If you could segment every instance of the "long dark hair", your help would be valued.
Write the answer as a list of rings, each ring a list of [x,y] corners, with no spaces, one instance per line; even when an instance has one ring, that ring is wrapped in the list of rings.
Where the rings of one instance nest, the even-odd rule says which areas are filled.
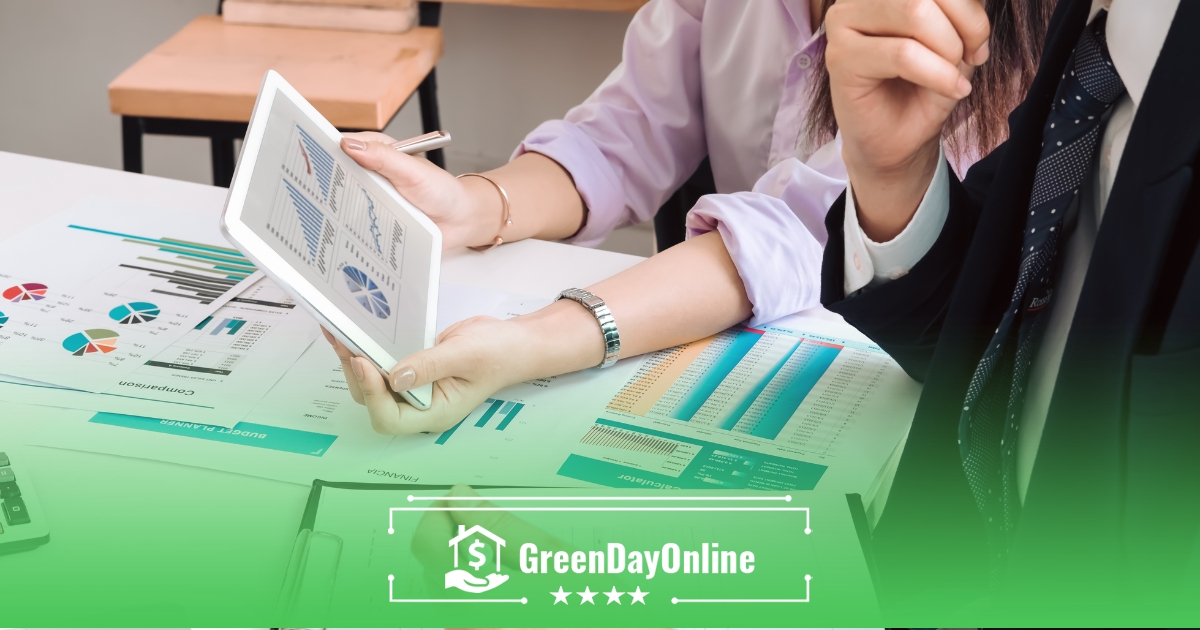
[[[1007,138],[1007,116],[1023,99],[1036,73],[1049,20],[1058,0],[984,0],[992,31],[989,44],[990,59],[974,71],[971,94],[959,103],[947,122],[944,134],[947,150],[956,157],[985,155]],[[811,106],[806,125],[805,137],[811,148],[819,147],[833,138],[838,129],[833,109],[828,71],[822,58],[816,65],[817,74],[810,90]],[[821,13],[823,22],[825,13],[836,0],[812,0],[823,3]]]

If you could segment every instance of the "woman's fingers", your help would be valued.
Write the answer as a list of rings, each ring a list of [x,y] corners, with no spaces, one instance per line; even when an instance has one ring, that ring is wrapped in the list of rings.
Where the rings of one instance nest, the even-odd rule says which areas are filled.
[[[401,415],[404,408],[398,405],[382,374],[365,358],[357,357],[352,360],[355,375],[359,381],[363,397],[362,404],[367,408],[373,428],[379,433],[390,434],[400,433],[399,427],[402,427]]]
[[[343,150],[358,163],[368,170],[378,172],[390,181],[400,190],[418,185],[422,179],[418,163],[427,161],[395,150],[385,143],[377,140],[366,140],[359,138],[344,137],[341,143]]]
[[[463,344],[438,345],[409,357],[395,368],[391,374],[392,386],[372,363],[363,357],[357,357],[323,327],[322,333],[338,355],[348,387],[354,400],[366,407],[373,427],[377,432],[385,434],[401,434],[443,430],[469,413],[489,392],[475,392],[476,396],[472,396],[467,382],[457,377],[472,373],[474,353]],[[434,402],[429,410],[421,410],[399,401],[394,394],[435,381],[442,381],[434,386]]]
[[[942,12],[955,28],[961,39],[964,51],[963,60],[974,67],[985,62],[989,55],[988,42],[991,31],[990,22],[983,4],[978,0],[936,0],[937,5],[941,8]]]
[[[370,414],[373,428],[379,433],[391,435],[436,432],[440,432],[449,429],[468,415],[481,403],[485,400],[490,391],[476,391],[467,396],[461,387],[447,387],[447,383],[453,383],[454,379],[446,379],[433,386],[433,401],[428,409],[422,410],[403,402],[398,403],[393,399],[390,407],[386,406],[382,390],[378,390],[377,407],[365,402]],[[382,376],[378,383],[383,385]],[[365,395],[365,399],[370,399],[370,395]]]
[[[869,80],[883,80],[899,78],[922,87],[927,88],[947,99],[958,100],[969,94],[971,89],[970,83],[957,66],[913,39],[894,37],[874,37],[857,34],[848,34],[842,41],[843,53],[829,63],[853,65],[852,74]]]
[[[403,153],[394,149],[387,143],[379,141],[363,141],[359,139],[346,137],[342,141],[342,149],[364,168],[377,172],[388,180],[402,193],[419,186],[431,179],[440,176],[453,179],[450,175],[427,160]]]
[[[491,394],[504,386],[513,375],[511,368],[506,372],[502,365],[513,354],[502,345],[510,338],[488,327],[505,323],[488,317],[477,317],[462,321],[449,329],[438,344],[404,359],[387,375],[382,374],[369,360],[355,356],[333,336],[322,329],[341,360],[347,383],[355,400],[367,408],[373,428],[379,433],[390,434],[442,431],[460,421]],[[418,409],[402,401],[396,394],[433,382],[433,399],[428,409]]]
[[[479,373],[488,366],[480,364],[486,345],[476,336],[464,343],[461,339],[456,340],[454,334],[473,324],[477,324],[493,318],[477,317],[459,323],[444,332],[439,343],[431,348],[416,353],[400,361],[393,368],[390,375],[392,386],[398,392],[451,377],[463,377]]]
[[[386,144],[394,144],[397,140],[386,134],[380,132],[371,131],[355,132],[342,134],[344,137],[365,141],[378,142]]]
[[[839,3],[830,13],[832,20],[827,17],[827,27],[845,27],[867,36],[912,38],[953,64],[964,61],[969,65],[980,65],[988,56],[987,41],[990,35],[990,24],[985,9],[979,0],[908,0],[902,1],[853,0]]]
[[[848,3],[840,19],[851,29],[866,36],[881,37],[912,38],[950,62],[956,63],[963,58],[964,46],[962,39],[952,23],[934,0],[915,0],[908,2],[886,2],[881,4],[865,3]]]

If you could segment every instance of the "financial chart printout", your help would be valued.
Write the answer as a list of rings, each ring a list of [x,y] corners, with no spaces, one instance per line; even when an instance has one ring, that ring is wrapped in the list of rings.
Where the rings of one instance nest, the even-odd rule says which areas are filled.
[[[93,392],[103,392],[186,334],[191,328],[260,276],[251,262],[230,246],[220,234],[216,216],[92,197],[10,239],[0,249],[0,311],[5,322],[0,325],[0,373]]]
[[[620,448],[631,452],[625,456],[650,481],[657,479],[668,485],[679,473],[695,473],[707,486],[767,489],[808,489],[814,487],[870,405],[887,377],[900,377],[896,364],[875,345],[786,329],[738,327],[695,342],[650,354],[606,406],[606,417],[599,419],[580,442],[584,446],[566,462],[560,474],[588,479],[617,471],[607,455]]]
[[[289,100],[279,97],[274,99],[241,218],[262,239],[395,357],[400,358],[423,348],[425,330],[411,322],[425,322],[431,257],[430,244],[422,239],[410,239],[412,219],[342,152],[339,146],[316,130],[306,127],[306,120]]]
[[[908,427],[921,388],[880,348],[864,341],[798,328],[770,326],[758,328],[737,327],[701,340],[621,362],[608,370],[594,370],[521,384],[497,393],[458,423],[440,434],[395,437],[379,461],[372,462],[364,478],[384,472],[409,482],[704,489],[799,490],[833,487],[850,492],[867,492]],[[796,321],[822,330],[824,321]],[[457,467],[445,467],[444,461],[471,462]]]
[[[0,401],[80,408],[111,413],[226,426],[234,426],[255,406],[319,334],[317,324],[268,278],[261,279],[201,321],[166,349],[145,362],[103,393],[88,393],[0,374]],[[138,317],[136,309],[129,317]]]

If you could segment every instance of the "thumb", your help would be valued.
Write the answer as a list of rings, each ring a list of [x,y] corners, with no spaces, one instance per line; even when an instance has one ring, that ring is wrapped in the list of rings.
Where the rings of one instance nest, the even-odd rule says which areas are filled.
[[[411,355],[397,363],[391,371],[389,379],[394,392],[401,392],[449,377],[466,376],[470,363],[463,354],[452,345],[439,344]]]

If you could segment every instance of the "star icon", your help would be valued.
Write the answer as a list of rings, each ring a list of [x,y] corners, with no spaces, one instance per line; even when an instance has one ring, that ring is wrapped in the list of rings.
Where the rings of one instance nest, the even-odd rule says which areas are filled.
[[[614,586],[611,591],[603,594],[608,598],[607,604],[616,603],[621,604],[620,597],[626,593],[622,592],[618,592]]]
[[[595,592],[591,592],[589,586],[585,586],[585,591],[576,593],[581,596],[581,604],[585,602],[595,604],[594,600],[594,596],[599,593]]]
[[[550,594],[554,596],[555,600],[554,604],[560,603],[569,604],[567,598],[571,592],[565,592],[561,586],[557,592],[551,592]]]
[[[649,593],[640,591],[640,586],[636,587],[634,592],[627,593],[630,594],[632,599],[631,604],[639,602],[645,604],[644,598]]]

